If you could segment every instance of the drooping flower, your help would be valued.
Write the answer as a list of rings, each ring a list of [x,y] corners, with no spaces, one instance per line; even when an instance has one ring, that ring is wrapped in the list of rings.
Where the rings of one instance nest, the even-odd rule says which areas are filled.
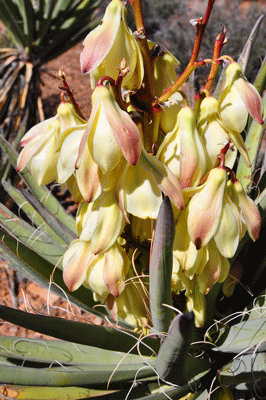
[[[245,225],[252,240],[255,241],[258,239],[261,226],[261,217],[258,209],[256,205],[252,199],[247,195],[241,183],[236,179],[232,180],[229,180],[227,184],[227,191],[229,196],[238,208],[242,217],[242,220]]]
[[[227,171],[222,166],[211,170],[206,181],[192,197],[188,205],[188,231],[191,239],[198,250],[207,245],[212,238],[214,238],[215,243],[220,253],[223,257],[230,258],[234,255],[239,243],[247,228],[253,241],[258,238],[261,222],[260,215],[255,204],[246,194],[242,186],[238,181],[227,183]]]
[[[88,267],[86,279],[86,284],[94,293],[94,297],[96,301],[102,301],[111,293],[116,298],[122,293],[125,287],[125,277],[128,272],[130,265],[128,257],[124,249],[116,242],[113,246],[109,248],[106,252],[95,259]]]
[[[84,134],[81,141],[78,159],[76,166],[79,169],[81,162],[81,157],[84,147],[88,146],[92,158],[99,166],[104,173],[108,172],[117,166],[123,155],[130,165],[135,165],[139,159],[142,148],[142,144],[140,132],[130,116],[118,106],[110,90],[106,86],[100,85],[95,88],[92,97],[92,108],[90,117]]]
[[[86,128],[86,124],[83,124],[65,132],[65,136],[60,149],[57,165],[57,174],[58,172],[57,181],[59,183],[66,183],[68,188],[74,197],[75,200],[75,191],[78,190],[83,198],[88,202],[93,201],[97,198],[101,191],[101,186],[103,175],[100,168],[91,157],[88,147],[84,146],[83,152],[81,157],[79,169],[76,170],[75,166],[78,155],[80,144]]]
[[[200,180],[205,173],[206,165],[206,154],[200,137],[196,128],[196,123],[193,111],[189,106],[183,106],[179,112],[177,117],[177,121],[173,130],[166,135],[158,150],[157,155],[158,159],[164,163],[174,174],[178,178],[180,179],[181,185],[184,188],[198,185]]]
[[[197,128],[200,135],[204,143],[206,149],[206,153],[207,169],[209,170],[214,164],[221,149],[228,140],[229,138],[232,142],[236,135],[230,135],[230,131],[224,127],[219,119],[218,112],[218,101],[214,97],[208,96],[203,99],[201,103],[199,116],[197,120]],[[234,164],[236,159],[237,153],[236,151],[228,151],[225,156],[225,162],[227,167],[232,168]],[[241,152],[245,151],[247,153],[246,149],[243,146],[242,139],[240,143],[236,142],[235,144],[237,148],[241,148]]]
[[[256,88],[252,84],[248,82],[246,78],[243,74],[239,65],[235,62],[231,62],[226,71],[226,79],[224,88],[218,101],[218,110],[221,121],[228,129],[237,133],[241,133],[244,129],[246,125],[248,116],[249,113],[258,123],[263,124],[262,111],[263,113],[263,107],[261,98]]]
[[[62,102],[57,109],[57,115],[36,125],[30,129],[22,139],[20,145],[24,148],[19,155],[17,163],[17,171],[20,171],[27,166],[36,181],[40,185],[45,185],[57,179],[57,163],[59,154],[58,149],[58,143],[60,140],[60,136],[63,135],[66,130],[83,124],[86,122],[77,115],[73,105],[67,102]]]
[[[127,26],[126,17],[127,12],[126,7],[121,0],[112,0],[107,8],[101,24],[87,35],[83,43],[84,48],[81,54],[81,70],[86,73],[90,73],[92,89],[102,76],[108,76],[116,80],[118,73],[117,67],[121,65],[121,60],[125,58],[129,73],[124,77],[122,85],[127,89],[135,89],[139,88],[143,80],[144,70],[141,52],[137,42],[131,31]]]

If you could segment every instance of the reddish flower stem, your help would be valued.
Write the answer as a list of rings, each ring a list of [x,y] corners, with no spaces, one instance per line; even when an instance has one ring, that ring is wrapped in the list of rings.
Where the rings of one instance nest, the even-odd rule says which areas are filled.
[[[193,71],[200,65],[197,61],[202,41],[207,24],[208,23],[215,0],[208,0],[208,3],[204,18],[201,18],[198,20],[196,28],[197,28],[195,40],[191,58],[187,66],[181,75],[177,80],[170,88],[166,89],[164,93],[159,97],[158,102],[165,102],[172,94],[178,90],[181,86],[188,78]]]

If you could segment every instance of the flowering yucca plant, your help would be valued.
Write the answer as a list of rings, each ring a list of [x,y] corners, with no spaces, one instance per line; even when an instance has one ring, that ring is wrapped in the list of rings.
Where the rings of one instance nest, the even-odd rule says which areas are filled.
[[[1,250],[8,265],[98,318],[99,325],[26,312],[1,305],[0,315],[2,319],[56,338],[62,341],[20,339],[9,337],[0,337],[0,382],[5,384],[5,395],[10,397],[13,389],[19,398],[39,399],[100,397],[122,399],[234,399],[264,398],[266,377],[265,368],[265,258],[263,242],[266,200],[262,145],[266,97],[263,93],[266,73],[264,62],[253,85],[247,81],[244,72],[259,24],[255,25],[239,60],[220,54],[227,40],[224,26],[215,41],[212,59],[198,60],[199,50],[215,0],[208,0],[205,16],[196,21],[196,39],[189,64],[179,77],[173,67],[178,62],[166,49],[146,39],[141,0],[129,0],[137,25],[134,33],[127,27],[125,3],[120,0],[111,0],[101,24],[85,38],[81,61],[82,72],[90,74],[93,89],[91,114],[87,122],[75,101],[64,74],[60,73],[63,86],[60,105],[55,116],[32,127],[22,139],[20,155],[1,137],[1,146],[27,185],[27,190],[18,190],[3,181],[4,188],[26,214],[32,224],[14,214],[4,206],[0,206]],[[54,181],[66,185],[79,206],[74,220],[44,186]],[[206,82],[196,94],[191,84],[187,94],[181,89],[196,68],[207,65],[211,66]],[[221,74],[216,89],[213,81]]]

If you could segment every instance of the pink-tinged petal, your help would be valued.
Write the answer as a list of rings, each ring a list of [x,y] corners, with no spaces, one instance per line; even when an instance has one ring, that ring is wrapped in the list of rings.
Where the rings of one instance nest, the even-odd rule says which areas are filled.
[[[124,251],[122,247],[117,244],[115,244],[104,254],[105,260],[103,273],[103,277],[104,281],[110,292],[114,297],[118,297],[122,292],[124,288],[125,278],[130,266],[130,263],[125,251]]]
[[[217,230],[214,236],[214,238],[217,248],[223,257],[232,258],[234,255],[239,244],[239,241],[241,237],[241,218],[237,207],[229,197],[225,194],[224,200],[221,213],[220,222]]]
[[[221,257],[216,247],[215,242],[214,244],[212,240],[208,246],[208,261],[203,271],[200,275],[197,276],[197,281],[199,285],[199,289],[201,293],[205,295],[208,294],[214,284],[218,281],[221,271],[222,266],[222,262]]]
[[[182,187],[184,188],[198,185],[201,179],[205,172],[206,164],[206,157],[202,142],[195,125],[196,123],[194,113],[190,107],[186,106],[181,109],[179,113],[180,123],[179,127],[180,143],[180,182]]]
[[[234,188],[238,198],[238,203],[240,207],[243,214],[245,223],[246,223],[249,234],[253,241],[257,240],[259,236],[261,225],[261,217],[258,209],[256,205],[252,199],[246,194],[240,182],[236,181],[234,184]]]
[[[59,157],[57,166],[58,174],[58,183],[65,183],[70,176],[75,172],[75,165],[77,157],[81,139],[84,133],[85,127],[78,127],[73,128],[72,132],[67,135],[62,143],[61,148],[59,153]]]
[[[17,161],[17,169],[15,169],[19,172],[23,170],[31,159],[32,159],[39,150],[44,144],[46,142],[48,142],[51,135],[50,132],[45,132],[42,136],[38,137],[36,137],[29,142],[22,150],[19,155]]]
[[[98,121],[100,112],[99,111],[99,98],[96,96],[94,96],[95,90],[92,95],[92,107],[90,117],[87,124],[86,128],[82,137],[80,143],[78,154],[75,166],[76,169],[80,168],[79,167],[81,162],[81,158],[85,145],[87,145],[88,137],[92,128],[92,127],[96,125]]]
[[[106,284],[105,285],[103,274],[104,276],[103,270],[104,272],[105,259],[104,254],[102,254],[98,257],[95,256],[95,259],[91,264],[87,272],[86,283],[93,292],[94,298],[94,300],[99,301],[101,301],[106,298],[109,293],[109,290]]]
[[[259,123],[259,124],[263,124],[264,122],[262,117],[263,111],[263,106],[261,98],[256,88],[243,77],[243,78],[236,79],[234,83],[249,113],[255,121]]]
[[[96,257],[92,255],[90,247],[90,243],[85,241],[75,240],[71,245],[64,255],[63,260],[63,277],[64,281],[70,292],[78,289],[82,285],[85,280],[88,268],[93,261]]]
[[[43,144],[29,161],[28,163],[28,167],[33,177],[39,186],[46,185],[57,179],[57,171],[58,153],[55,152],[56,144],[56,137],[52,136]]]
[[[92,71],[99,66],[99,65],[104,59],[112,47],[116,37],[121,22],[121,18],[123,14],[123,7],[125,7],[121,1],[116,0],[111,2],[107,8],[103,19],[101,24],[96,28],[88,34],[83,43],[84,47],[80,57],[81,67],[82,72],[85,73]]]
[[[150,173],[161,190],[166,196],[168,196],[175,206],[179,209],[184,209],[184,202],[183,197],[182,188],[179,182],[175,176],[163,163],[153,156],[151,156],[146,152],[143,148],[139,159],[139,163],[143,169]]]
[[[226,188],[227,177],[227,173],[225,169],[220,168],[216,168],[211,170],[207,179],[207,180],[203,186],[202,190],[195,194],[191,199],[188,205],[189,209],[188,220],[188,231],[191,239],[197,249],[206,246],[217,230],[219,224],[223,201],[225,186]]]
[[[44,134],[48,129],[50,123],[57,119],[57,116],[53,116],[55,117],[50,118],[39,123],[31,128],[23,137],[20,143],[20,147],[24,147],[35,138],[40,136]]]
[[[115,101],[110,91],[107,88],[108,94],[105,89],[105,92],[102,101],[106,101],[106,107],[104,107],[104,112],[107,120],[109,124],[113,131],[114,136],[121,149],[126,160],[132,165],[136,164],[140,156],[142,148],[142,141],[140,132],[136,124],[132,120],[128,113],[120,109],[118,105]],[[107,89],[105,87],[102,88]]]
[[[120,235],[123,229],[125,224],[123,216],[115,199],[114,192],[113,190],[106,192],[102,192],[98,199],[94,203],[92,209],[91,218],[95,215],[93,223],[89,220],[84,227],[81,233],[80,238],[82,240],[86,240],[91,237],[91,249],[94,254],[99,254],[104,252],[108,250],[114,243]],[[93,225],[93,232],[91,229]],[[90,230],[89,235],[88,234],[88,230]]]
[[[83,151],[80,167],[76,171],[76,177],[79,189],[83,197],[88,203],[95,200],[99,196],[101,188],[101,181],[102,173],[99,167],[92,159],[88,151],[87,147]]]

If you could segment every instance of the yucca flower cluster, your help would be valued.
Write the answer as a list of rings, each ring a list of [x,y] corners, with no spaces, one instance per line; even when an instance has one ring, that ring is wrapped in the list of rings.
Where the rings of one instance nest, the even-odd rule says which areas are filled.
[[[262,101],[255,87],[248,82],[237,63],[229,56],[219,56],[225,40],[225,32],[219,35],[212,60],[197,61],[199,48],[194,48],[190,63],[179,78],[175,72],[176,58],[160,46],[147,40],[138,8],[134,6],[134,0],[130,0],[136,19],[137,31],[132,33],[126,23],[126,5],[120,0],[112,0],[107,8],[102,23],[87,36],[81,56],[81,71],[90,74],[93,91],[91,113],[87,122],[73,100],[64,93],[55,116],[33,127],[21,141],[22,150],[17,165],[18,172],[27,166],[39,185],[45,185],[53,181],[66,185],[79,205],[76,220],[78,238],[71,243],[63,258],[63,278],[70,292],[84,285],[93,291],[95,300],[107,305],[115,320],[119,316],[143,330],[151,325],[148,296],[149,254],[158,213],[164,195],[171,200],[175,218],[175,235],[173,250],[172,292],[186,294],[187,311],[194,310],[197,326],[203,326],[205,317],[205,296],[216,282],[224,282],[231,266],[228,260],[234,256],[240,240],[247,230],[254,242],[258,237],[261,223],[260,215],[255,204],[245,192],[233,169],[238,150],[248,166],[251,162],[241,134],[245,127],[249,113],[258,123],[263,124]],[[197,94],[193,109],[180,88],[195,68],[211,62],[210,74],[205,87]],[[212,97],[211,84],[221,64],[227,64],[225,82],[218,99]]]

